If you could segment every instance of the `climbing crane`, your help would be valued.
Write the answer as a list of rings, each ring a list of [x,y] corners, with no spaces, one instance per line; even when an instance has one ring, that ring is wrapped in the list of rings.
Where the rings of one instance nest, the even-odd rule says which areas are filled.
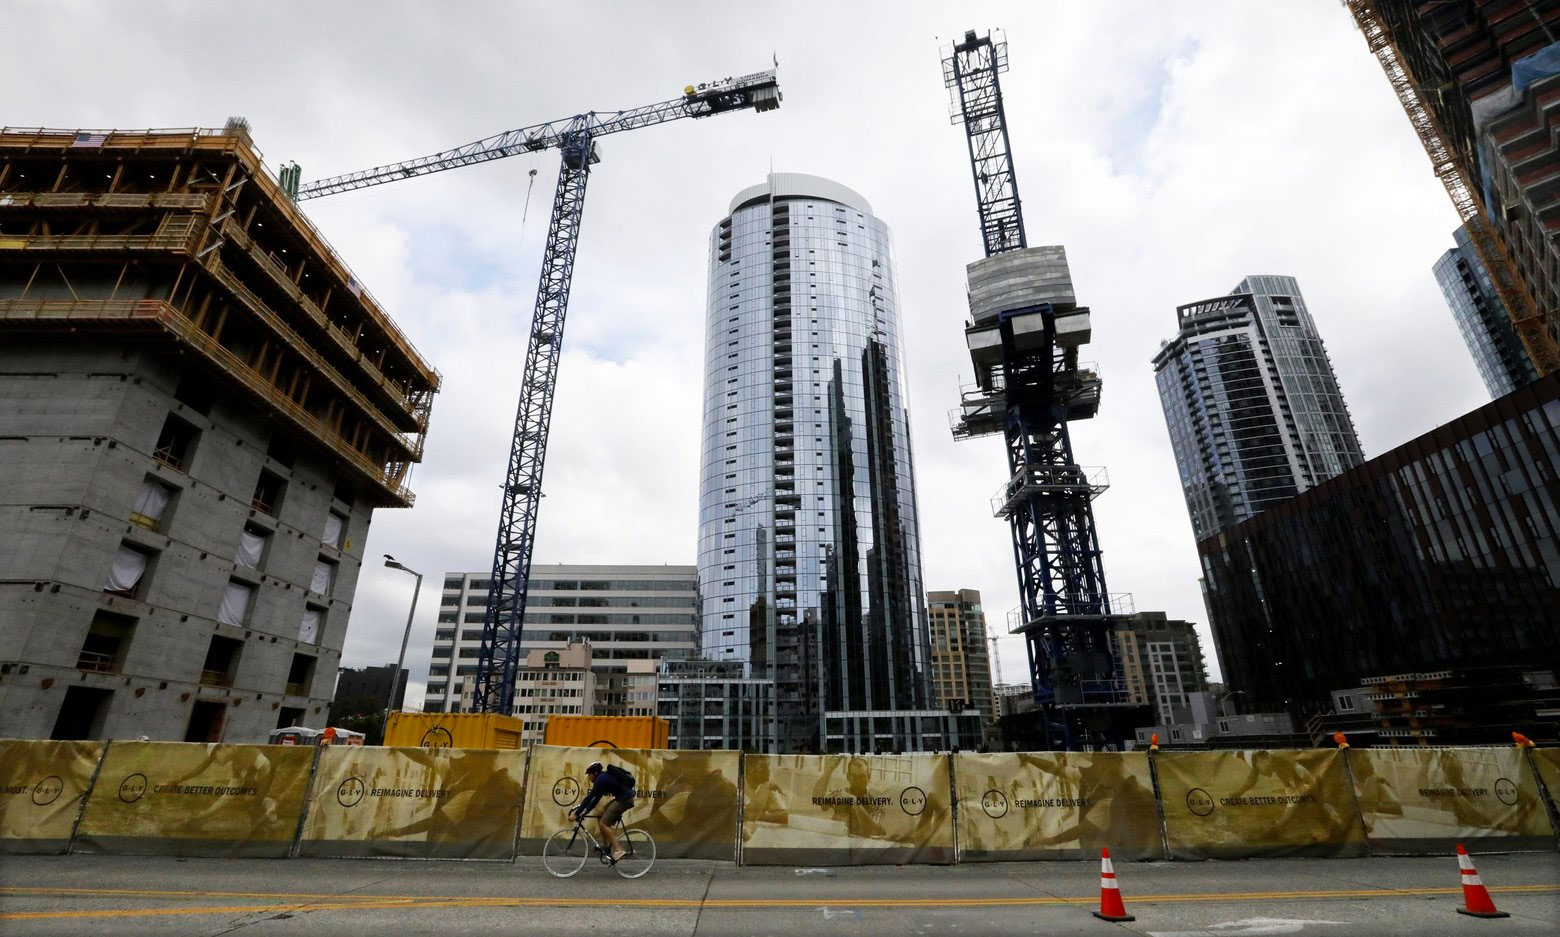
[[[1006,42],[969,32],[943,58],[944,81],[950,91],[952,122],[962,121],[966,131],[986,259],[969,265],[969,290],[972,320],[965,333],[978,380],[954,413],[955,438],[1003,434],[1011,477],[993,501],[994,513],[1010,522],[1021,600],[1013,630],[1025,635],[1034,699],[1045,719],[1047,743],[1056,748],[1118,747],[1142,712],[1134,711],[1112,649],[1111,633],[1126,598],[1108,595],[1091,502],[1106,489],[1104,469],[1080,467],[1074,460],[1067,423],[1096,415],[1101,386],[1097,372],[1078,361],[1078,349],[1090,339],[1089,309],[1076,305],[1063,248],[1027,247],[998,74],[1007,70]]]
[[[779,107],[781,98],[775,70],[685,87],[681,97],[638,108],[612,112],[590,112],[510,131],[443,152],[300,185],[295,168],[282,180],[299,200],[335,194],[521,154],[557,148],[562,156],[531,326],[517,414],[505,481],[475,688],[475,708],[479,711],[511,714],[542,478],[563,329],[590,166],[599,161],[594,140],[605,135],[687,118],[700,118],[747,109],[762,113]]]

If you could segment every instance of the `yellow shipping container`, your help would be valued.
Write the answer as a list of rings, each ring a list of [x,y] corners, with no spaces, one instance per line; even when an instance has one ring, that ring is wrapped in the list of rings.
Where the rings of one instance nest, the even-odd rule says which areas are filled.
[[[667,747],[670,721],[656,716],[598,716],[553,714],[547,717],[544,740],[545,744],[560,746],[636,749],[663,749]]]
[[[385,737],[385,745],[389,747],[456,748],[515,750],[521,748],[522,719],[491,713],[420,713],[396,712],[391,714]]]

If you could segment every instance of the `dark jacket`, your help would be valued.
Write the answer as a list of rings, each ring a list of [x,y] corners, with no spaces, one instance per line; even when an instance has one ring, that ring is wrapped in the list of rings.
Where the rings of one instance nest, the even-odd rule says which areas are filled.
[[[634,788],[623,783],[610,771],[603,770],[597,776],[592,788],[580,805],[578,811],[582,815],[590,812],[603,797],[628,801],[631,806],[634,796]]]

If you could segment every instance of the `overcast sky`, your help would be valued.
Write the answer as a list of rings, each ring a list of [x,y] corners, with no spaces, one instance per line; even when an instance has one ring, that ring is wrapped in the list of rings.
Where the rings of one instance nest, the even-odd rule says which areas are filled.
[[[988,508],[1007,471],[998,440],[954,443],[946,418],[972,374],[963,341],[965,265],[982,254],[963,130],[950,125],[939,50],[966,29],[1004,28],[1012,66],[1002,81],[1030,245],[1065,244],[1079,301],[1094,310],[1091,346],[1106,383],[1100,416],[1072,427],[1078,462],[1108,467],[1112,487],[1095,505],[1110,591],[1133,593],[1136,607],[1198,622],[1214,676],[1195,547],[1149,362],[1174,329],[1176,305],[1225,293],[1248,274],[1295,275],[1329,352],[1368,457],[1374,457],[1488,400],[1430,271],[1458,222],[1383,74],[1337,0],[962,3],[844,2],[132,3],[11,0],[6,6],[8,83],[0,122],[13,126],[112,128],[220,126],[230,114],[247,117],[271,168],[296,159],[307,181],[441,150],[530,123],[669,100],[686,84],[765,69],[778,57],[783,108],[674,123],[605,138],[590,181],[552,427],[534,562],[694,564],[707,237],[735,192],[774,170],[822,174],[859,191],[894,232],[907,347],[906,365],[928,589],[980,589],[990,621],[1001,627],[1018,600],[1008,530]],[[378,511],[363,556],[391,553],[426,576],[407,654],[411,706],[420,702],[444,572],[490,568],[499,501],[558,156],[547,152],[307,202],[306,211],[442,377],[424,462],[414,471],[415,509]],[[365,560],[343,658],[349,667],[395,660],[412,590],[410,577]],[[1001,647],[1005,679],[1024,680],[1023,644],[1011,637]]]

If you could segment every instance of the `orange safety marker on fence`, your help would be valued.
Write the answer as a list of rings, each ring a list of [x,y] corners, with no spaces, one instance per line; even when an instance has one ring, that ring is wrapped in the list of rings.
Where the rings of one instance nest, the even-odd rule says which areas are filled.
[[[1159,750],[1159,737],[1157,733],[1151,734],[1149,751],[1156,752]]]
[[[1456,909],[1458,913],[1481,918],[1500,918],[1509,917],[1508,913],[1497,910],[1488,892],[1462,844],[1458,844],[1457,850],[1466,907]]]
[[[1522,733],[1513,731],[1511,734],[1515,747],[1520,748],[1535,748],[1537,745]]]
[[[1126,913],[1109,852],[1108,847],[1102,847],[1101,874],[1101,887],[1100,910],[1091,913],[1096,917],[1109,922],[1134,921],[1135,917]]]
[[[1350,747],[1346,736],[1342,731],[1332,733],[1332,738],[1338,749],[1347,749]]]

